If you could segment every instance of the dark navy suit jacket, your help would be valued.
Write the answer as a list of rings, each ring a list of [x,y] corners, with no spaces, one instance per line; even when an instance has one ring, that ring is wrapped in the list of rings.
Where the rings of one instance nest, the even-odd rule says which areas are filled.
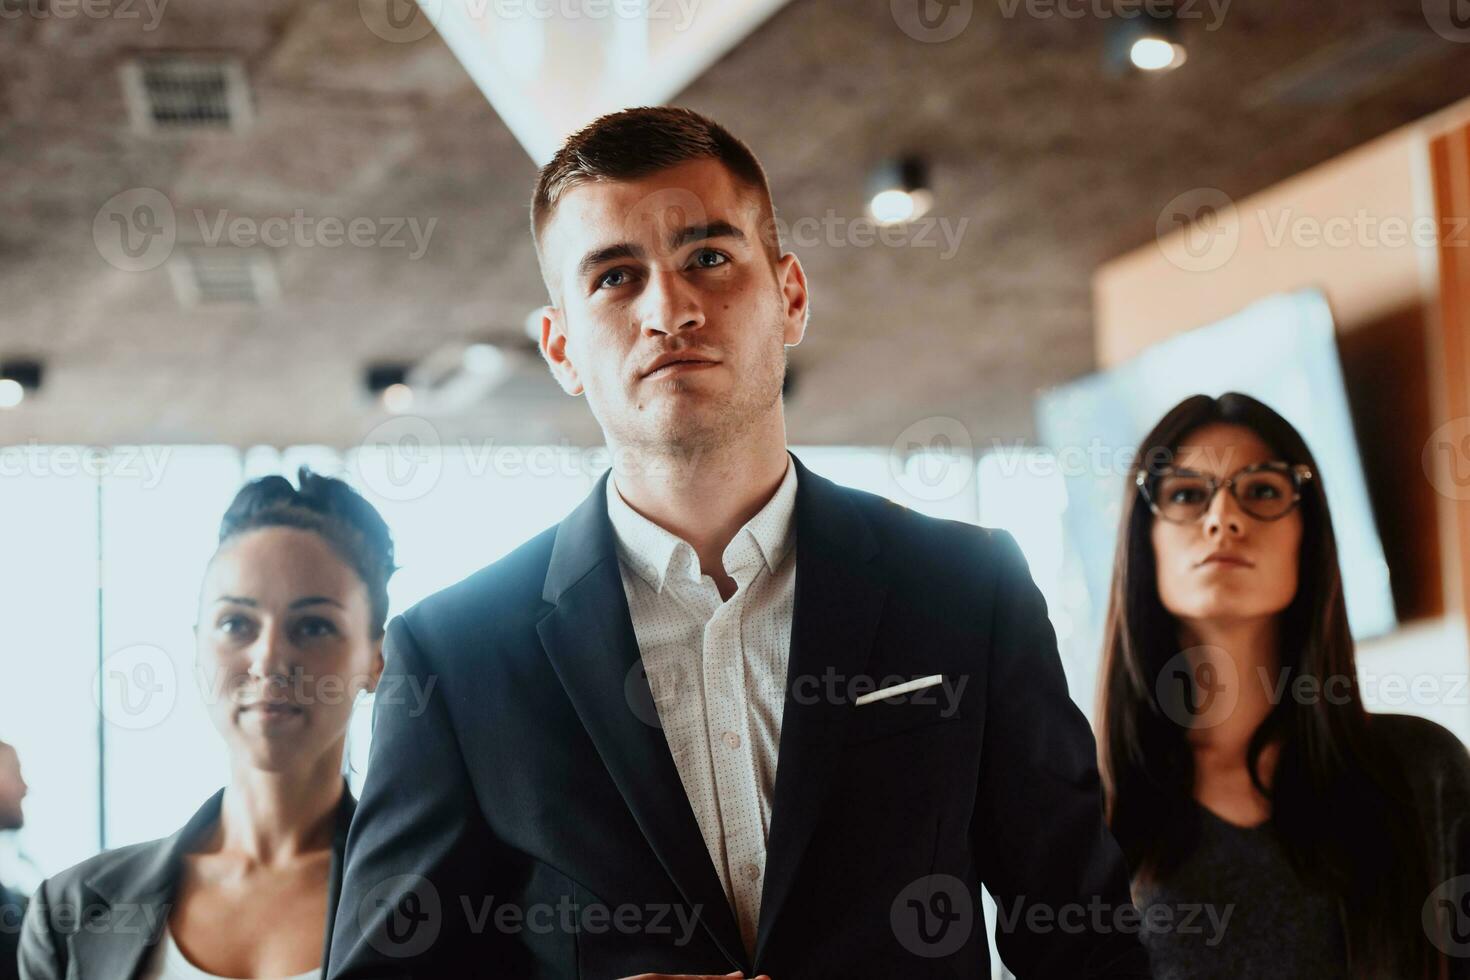
[[[1003,960],[1020,978],[1148,977],[1147,955],[1134,933],[1094,924],[1130,902],[1127,870],[1103,819],[1093,734],[1068,692],[1045,603],[1010,535],[929,517],[819,477],[797,462],[795,610],[757,944],[748,954],[670,753],[640,661],[606,509],[607,477],[576,511],[505,558],[409,610],[390,624],[366,785],[349,835],[346,872],[328,969],[332,980],[417,977],[614,978],[639,973],[768,973],[774,978],[989,978],[991,969],[978,892],[982,882],[999,901],[1006,922],[997,943]],[[864,692],[939,673],[946,684],[923,695],[855,704]]]

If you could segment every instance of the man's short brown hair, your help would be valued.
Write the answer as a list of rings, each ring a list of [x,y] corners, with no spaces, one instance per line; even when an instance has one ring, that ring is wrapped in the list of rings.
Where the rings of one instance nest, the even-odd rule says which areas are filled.
[[[774,232],[774,213],[765,171],[753,153],[745,144],[718,123],[689,109],[672,107],[629,108],[597,119],[567,139],[553,158],[540,171],[531,208],[532,232],[539,251],[542,233],[564,194],[577,187],[590,182],[636,180],[682,163],[712,158],[724,165],[739,182],[758,192],[760,203],[760,234],[774,258],[780,251]]]

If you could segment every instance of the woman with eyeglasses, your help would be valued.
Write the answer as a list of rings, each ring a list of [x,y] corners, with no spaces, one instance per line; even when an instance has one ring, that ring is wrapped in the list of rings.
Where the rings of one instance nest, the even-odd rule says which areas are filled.
[[[222,978],[284,978],[314,980],[322,975],[327,939],[341,879],[344,845],[355,803],[343,777],[344,747],[357,695],[374,690],[382,670],[388,579],[394,569],[390,532],[375,509],[344,483],[301,468],[298,489],[280,476],[253,481],[239,492],[222,521],[217,550],[207,566],[196,626],[198,660],[211,719],[228,746],[231,778],[178,832],[168,838],[105,852],[43,883],[25,918],[19,953],[22,980],[218,980]]]
[[[1319,468],[1298,432],[1275,411],[1247,395],[1189,397],[1170,411],[1145,438],[1128,480],[1107,617],[1099,715],[1099,746],[1109,822],[1134,871],[1133,893],[1157,980],[1192,978],[1427,978],[1470,974],[1470,775],[1470,754],[1450,732],[1420,717],[1367,713],[1361,700],[1334,536]]]

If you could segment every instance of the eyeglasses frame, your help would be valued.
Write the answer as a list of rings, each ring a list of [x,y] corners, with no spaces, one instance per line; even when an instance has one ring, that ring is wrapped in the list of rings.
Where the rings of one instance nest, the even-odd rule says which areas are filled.
[[[1309,466],[1273,460],[1244,466],[1219,481],[1213,476],[1185,469],[1176,470],[1171,467],[1155,474],[1140,468],[1135,479],[1136,487],[1155,516],[1175,524],[1188,524],[1196,522],[1206,515],[1220,489],[1227,488],[1243,512],[1255,520],[1274,521],[1284,518],[1300,505],[1302,485],[1315,477]],[[1291,477],[1294,489],[1290,507],[1274,517],[1263,517],[1252,512],[1236,494],[1236,482],[1239,477],[1267,470],[1284,473]],[[1180,474],[1200,477],[1206,481],[1210,491],[1197,516],[1188,520],[1176,520],[1165,515],[1149,489],[1149,481]]]

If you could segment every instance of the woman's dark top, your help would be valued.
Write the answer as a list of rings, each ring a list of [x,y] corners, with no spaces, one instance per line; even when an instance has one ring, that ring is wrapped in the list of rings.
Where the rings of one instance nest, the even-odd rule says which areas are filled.
[[[1302,881],[1268,823],[1257,827],[1236,826],[1197,804],[1201,819],[1199,846],[1163,883],[1134,880],[1134,900],[1143,916],[1142,940],[1149,951],[1155,980],[1201,980],[1276,977],[1311,980],[1348,977],[1342,910],[1335,897]],[[1370,715],[1370,736],[1384,740],[1403,765],[1430,850],[1435,885],[1470,873],[1470,754],[1454,734],[1426,719],[1401,715]],[[1470,962],[1463,954],[1451,957],[1452,976],[1456,967]]]
[[[137,975],[162,935],[183,871],[184,859],[219,823],[224,790],[220,790],[177,832],[168,838],[106,851],[43,882],[26,911],[19,951],[20,980],[129,980]],[[356,801],[345,786],[335,817],[333,848],[329,877],[328,916],[324,924],[323,963],[340,890],[346,838]]]

